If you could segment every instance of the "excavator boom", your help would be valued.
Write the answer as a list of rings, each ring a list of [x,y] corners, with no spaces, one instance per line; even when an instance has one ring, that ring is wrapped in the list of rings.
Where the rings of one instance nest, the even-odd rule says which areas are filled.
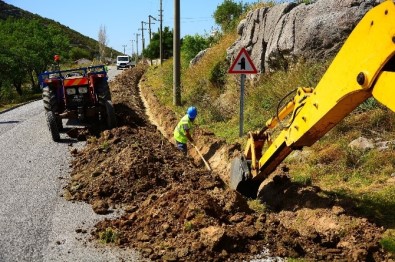
[[[395,3],[391,0],[387,0],[369,11],[358,24],[352,32],[327,70],[320,81],[314,89],[298,88],[297,94],[291,103],[280,112],[279,116],[268,121],[262,131],[258,133],[251,134],[243,155],[236,162],[243,163],[243,167],[239,167],[237,163],[232,163],[231,178],[232,187],[250,196],[256,194],[259,184],[273,172],[278,166],[293,150],[312,145],[368,98],[373,96],[377,100],[395,112]],[[281,114],[291,114],[291,122],[271,143],[266,151],[262,153],[262,139],[268,139],[265,130],[275,127],[278,123],[278,119],[285,117]],[[243,162],[247,162],[249,168],[248,173]],[[242,190],[238,189],[240,184],[242,184]]]

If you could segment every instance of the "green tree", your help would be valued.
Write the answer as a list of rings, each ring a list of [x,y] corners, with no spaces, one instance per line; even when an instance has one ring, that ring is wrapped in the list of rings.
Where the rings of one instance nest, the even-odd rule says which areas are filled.
[[[242,3],[236,3],[232,0],[224,0],[223,4],[218,5],[213,15],[215,21],[221,28],[223,32],[228,32],[235,29],[237,25],[238,19],[245,9],[247,5],[243,5]]]
[[[193,35],[195,36],[186,35],[182,40],[182,44],[181,49],[187,59],[190,60],[194,58],[199,52],[205,49],[209,46],[209,40],[206,38],[198,34]]]
[[[91,57],[91,56],[90,52],[86,50],[79,47],[74,47],[70,50],[69,55],[70,59],[72,59],[74,61],[79,59],[84,58],[90,59]]]
[[[105,26],[101,25],[99,31],[98,36],[99,54],[99,61],[102,62],[105,60],[107,46],[108,44],[108,39]]]
[[[4,47],[7,51],[0,56],[0,68],[5,69],[2,73],[15,87],[18,94],[22,94],[22,84],[29,78],[32,88],[38,88],[36,80],[39,73],[45,70],[51,62],[54,54],[67,54],[69,48],[68,39],[63,35],[61,31],[53,26],[41,24],[38,20],[16,19],[8,19],[4,21],[0,21],[0,46]]]
[[[14,37],[15,29],[14,24],[9,23],[0,23],[0,47],[2,47],[0,54],[0,68],[2,77],[2,81],[11,83],[15,88],[18,94],[22,95],[22,85],[26,77],[26,69],[27,65],[23,58],[24,53],[26,53],[24,48],[21,48],[18,42],[20,40]]]
[[[153,33],[152,39],[151,39],[150,43],[143,52],[144,57],[151,59],[155,59],[160,57],[160,48],[159,50],[160,42],[160,36],[159,32],[157,33]],[[170,31],[169,27],[165,27],[162,34],[163,42],[163,58],[165,59],[169,58],[173,56],[173,33],[174,32]]]

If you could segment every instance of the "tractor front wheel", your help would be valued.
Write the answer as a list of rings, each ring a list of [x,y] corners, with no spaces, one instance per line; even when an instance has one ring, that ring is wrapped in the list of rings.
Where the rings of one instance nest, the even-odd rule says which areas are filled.
[[[60,135],[58,126],[57,119],[55,115],[52,111],[46,111],[45,113],[49,130],[51,134],[53,141],[57,142],[60,141]]]
[[[54,91],[52,90],[48,87],[44,87],[42,96],[43,98],[44,107],[47,112],[49,111],[56,112],[58,111],[58,106],[56,97]],[[56,123],[59,131],[63,131],[63,127],[62,120],[60,117],[55,114],[54,113],[55,120],[56,118]]]
[[[58,106],[56,97],[54,91],[52,90],[48,87],[45,87],[44,86],[42,95],[43,99],[44,107],[46,111],[52,111],[56,112],[58,110]]]

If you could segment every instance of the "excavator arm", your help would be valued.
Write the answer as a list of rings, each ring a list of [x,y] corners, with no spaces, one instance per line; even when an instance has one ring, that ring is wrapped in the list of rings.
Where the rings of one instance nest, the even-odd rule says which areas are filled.
[[[395,112],[395,3],[391,0],[387,0],[369,11],[358,24],[352,32],[315,88],[298,88],[294,99],[278,112],[277,116],[267,121],[263,129],[258,132],[250,132],[244,153],[233,160],[231,170],[231,187],[245,195],[255,197],[261,182],[270,175],[293,150],[301,149],[305,146],[311,146],[363,102],[371,96]],[[285,116],[290,116],[290,123],[282,129],[280,133],[275,139],[271,139],[268,130],[275,128]],[[268,146],[266,151],[261,151],[266,142]]]

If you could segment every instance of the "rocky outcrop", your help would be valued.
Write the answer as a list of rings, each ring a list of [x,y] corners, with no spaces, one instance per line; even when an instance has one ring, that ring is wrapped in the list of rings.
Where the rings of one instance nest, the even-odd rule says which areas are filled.
[[[198,63],[210,48],[206,48],[208,49],[205,49],[199,52],[190,62],[190,66],[192,66]]]
[[[359,137],[348,144],[348,147],[354,150],[361,150],[363,151],[372,149],[376,149],[379,151],[391,150],[395,144],[395,140],[386,141],[382,141],[379,139],[374,139],[376,140],[366,138],[364,137]]]
[[[279,69],[286,69],[291,63],[300,58],[309,59],[326,59],[336,54],[352,30],[367,11],[377,4],[378,1],[372,0],[319,0],[312,4],[307,4],[284,3],[268,8],[268,7],[257,9],[249,13],[245,19],[240,22],[237,31],[240,36],[238,40],[227,50],[227,56],[228,60],[233,60],[237,55],[242,47],[246,48],[259,72],[273,71]]]

